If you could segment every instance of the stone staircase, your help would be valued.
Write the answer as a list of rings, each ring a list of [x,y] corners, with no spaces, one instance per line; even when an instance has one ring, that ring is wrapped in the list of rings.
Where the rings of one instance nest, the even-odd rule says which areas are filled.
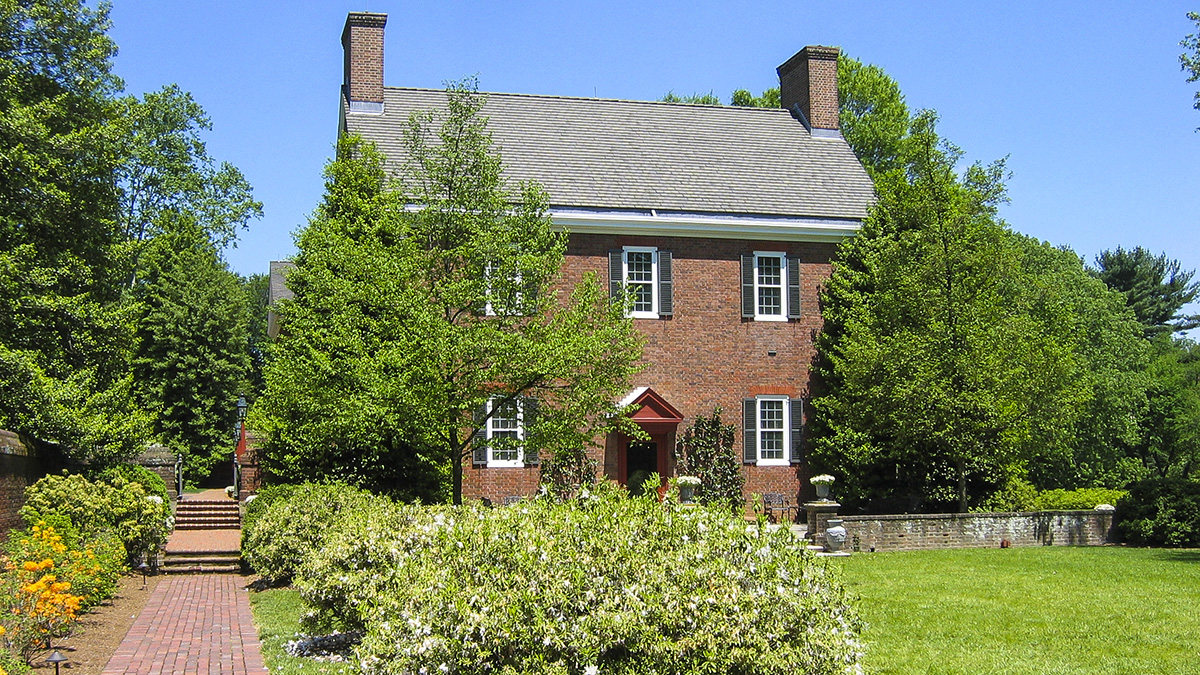
[[[177,502],[175,531],[168,542],[158,571],[165,573],[241,573],[240,542],[240,515],[238,503],[219,493],[215,494],[188,495]]]

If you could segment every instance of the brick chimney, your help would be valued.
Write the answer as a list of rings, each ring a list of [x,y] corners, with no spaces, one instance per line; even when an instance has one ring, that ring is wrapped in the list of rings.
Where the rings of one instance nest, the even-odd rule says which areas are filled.
[[[807,46],[776,69],[780,79],[781,104],[803,123],[816,136],[837,136],[839,127],[839,104],[837,78],[837,62],[840,51],[837,47]]]
[[[383,109],[384,28],[387,20],[387,13],[351,12],[347,18],[342,36],[344,55],[344,79],[343,92],[349,103],[349,112],[368,112],[381,113]]]

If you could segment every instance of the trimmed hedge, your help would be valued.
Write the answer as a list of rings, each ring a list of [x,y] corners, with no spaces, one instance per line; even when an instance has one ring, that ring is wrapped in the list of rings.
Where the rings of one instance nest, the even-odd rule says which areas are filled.
[[[1134,484],[1130,488],[1128,496],[1117,504],[1117,528],[1124,541],[1136,545],[1178,547],[1200,547],[1200,481],[1180,479],[1147,479]]]

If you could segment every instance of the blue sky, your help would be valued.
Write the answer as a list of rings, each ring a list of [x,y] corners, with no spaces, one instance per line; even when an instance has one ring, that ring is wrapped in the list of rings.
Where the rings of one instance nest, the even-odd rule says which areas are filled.
[[[839,45],[847,54],[881,67],[898,81],[911,107],[938,110],[943,135],[964,149],[970,161],[1009,157],[1011,202],[1001,212],[1015,230],[1071,248],[1090,261],[1101,249],[1140,245],[1181,260],[1186,269],[1200,268],[1200,132],[1200,112],[1192,110],[1192,96],[1200,84],[1187,84],[1178,64],[1179,40],[1193,29],[1184,3],[904,2],[748,2],[704,0],[646,2],[495,1],[435,0],[327,2],[113,0],[114,37],[121,50],[115,68],[133,94],[178,82],[209,112],[215,128],[207,137],[210,154],[242,168],[266,210],[227,258],[239,274],[267,272],[268,262],[294,253],[292,236],[322,196],[321,171],[335,140],[342,61],[340,36],[347,11],[387,12],[385,85],[439,87],[447,80],[478,73],[482,90],[652,100],[666,93],[714,92],[725,101],[736,87],[758,91],[777,84],[774,68],[806,44]]]

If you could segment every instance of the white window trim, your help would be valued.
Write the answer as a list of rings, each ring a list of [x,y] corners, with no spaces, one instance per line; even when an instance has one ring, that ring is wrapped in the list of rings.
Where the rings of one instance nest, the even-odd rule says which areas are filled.
[[[754,321],[777,321],[784,322],[788,321],[788,266],[786,253],[781,251],[754,251],[754,268],[753,272],[754,282]],[[776,257],[780,259],[780,279],[781,313],[777,315],[769,314],[760,314],[759,309],[759,257]]]
[[[494,459],[494,449],[491,443],[494,431],[493,424],[496,418],[492,414],[495,405],[502,401],[502,397],[495,397],[488,400],[486,410],[488,414],[486,425],[486,437],[488,441],[487,468],[517,468],[524,467],[524,446],[518,446],[516,459],[511,460],[500,460]],[[520,401],[515,401],[517,420],[517,438],[521,441],[525,440],[524,411]]]
[[[658,251],[657,247],[625,246],[622,250],[622,287],[628,290],[629,282],[629,252],[648,252],[652,254],[651,261],[652,278],[650,282],[652,306],[650,311],[631,311],[626,315],[635,318],[659,319],[660,314]]]
[[[790,466],[791,431],[790,426],[790,410],[791,402],[790,397],[783,395],[760,395],[755,397],[756,430],[755,428],[757,453],[756,466]],[[783,440],[782,451],[782,457],[777,459],[768,459],[763,457],[763,436],[762,402],[767,400],[783,402],[782,412],[783,416],[782,423]]]

